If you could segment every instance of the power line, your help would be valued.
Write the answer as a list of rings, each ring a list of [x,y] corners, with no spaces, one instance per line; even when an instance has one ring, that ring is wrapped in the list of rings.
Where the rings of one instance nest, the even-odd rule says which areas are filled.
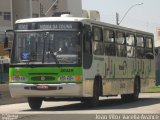
[[[47,11],[45,14],[45,17],[48,13],[52,8],[58,1],[59,0],[55,0],[51,6]]]

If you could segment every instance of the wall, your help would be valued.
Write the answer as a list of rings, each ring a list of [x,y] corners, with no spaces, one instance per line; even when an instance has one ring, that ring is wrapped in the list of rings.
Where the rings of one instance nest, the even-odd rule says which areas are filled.
[[[77,17],[82,16],[82,4],[81,0],[58,0],[58,7],[57,12],[70,12],[72,15]]]
[[[43,17],[47,11],[51,6],[53,4],[53,0],[47,0],[47,3],[46,0],[35,0],[32,2],[32,17],[35,17],[33,14],[38,14],[38,17]],[[53,14],[53,9],[51,9],[47,14],[46,16],[52,16]]]
[[[7,27],[11,26],[11,20],[4,20],[4,13],[7,12],[11,13],[11,9],[10,0],[0,0],[0,10],[1,14],[0,19],[0,28],[4,27],[2,28]],[[1,28],[1,30],[2,30],[2,29]]]
[[[155,47],[160,47],[160,27],[157,27],[156,30],[156,36],[155,43]]]

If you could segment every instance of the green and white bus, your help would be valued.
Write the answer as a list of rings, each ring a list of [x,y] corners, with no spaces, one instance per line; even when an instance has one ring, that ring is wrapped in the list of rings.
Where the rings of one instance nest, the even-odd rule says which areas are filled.
[[[83,102],[87,102],[94,106],[98,105],[100,95],[101,96],[110,96],[121,95],[122,100],[137,100],[140,92],[142,92],[155,84],[155,72],[154,49],[154,36],[150,33],[128,28],[92,20],[87,18],[67,17],[46,17],[42,18],[36,18],[24,19],[16,21],[15,28],[13,31],[14,37],[11,53],[11,61],[9,71],[9,84],[10,92],[12,97],[24,97],[28,98],[28,102],[31,109],[38,109],[41,107],[42,101],[61,98],[68,99],[77,99]],[[6,37],[5,45],[7,43],[7,35]]]

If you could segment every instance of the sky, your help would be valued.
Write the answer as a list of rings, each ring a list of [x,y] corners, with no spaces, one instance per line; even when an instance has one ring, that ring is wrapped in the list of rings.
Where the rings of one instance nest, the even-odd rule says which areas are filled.
[[[82,0],[82,8],[88,10],[98,10],[100,13],[101,17],[101,21],[113,24],[116,24],[116,12],[119,13],[119,20],[121,20],[129,8],[134,5],[139,3],[143,3],[143,5],[137,5],[131,9],[130,10],[123,20],[120,25],[123,26],[136,29],[145,31],[150,32],[155,34],[156,32],[156,28],[159,27],[160,27],[160,0]]]

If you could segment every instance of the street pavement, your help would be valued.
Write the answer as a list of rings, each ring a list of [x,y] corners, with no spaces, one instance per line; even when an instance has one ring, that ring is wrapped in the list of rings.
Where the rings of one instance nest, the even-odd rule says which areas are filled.
[[[121,97],[104,98],[106,99],[102,98],[101,99],[100,103],[98,107],[94,108],[89,107],[87,104],[81,103],[78,101],[59,101],[43,102],[41,109],[37,111],[34,111],[29,108],[28,103],[21,103],[5,105],[1,105],[0,108],[0,113],[7,113],[26,114],[87,114],[106,113],[126,113],[130,114],[135,113],[159,113],[160,115],[160,93],[142,93],[141,95],[140,93],[140,98],[138,101],[132,102],[124,102],[119,98]]]
[[[36,111],[32,110],[29,108],[28,103],[21,103],[4,105],[0,105],[0,119],[5,120],[7,119],[5,118],[9,118],[13,120],[65,120],[94,120],[99,119],[101,120],[106,119],[113,120],[111,119],[118,120],[120,119],[125,120],[141,120],[140,118],[144,118],[142,120],[160,120],[160,93],[141,93],[140,96],[139,100],[134,102],[124,102],[120,99],[120,95],[119,97],[113,97],[109,98],[105,97],[101,98],[100,103],[98,107],[90,108],[87,104],[81,103],[78,101],[61,101],[43,102],[42,108],[41,109]],[[145,117],[151,117],[155,119],[149,119]]]

